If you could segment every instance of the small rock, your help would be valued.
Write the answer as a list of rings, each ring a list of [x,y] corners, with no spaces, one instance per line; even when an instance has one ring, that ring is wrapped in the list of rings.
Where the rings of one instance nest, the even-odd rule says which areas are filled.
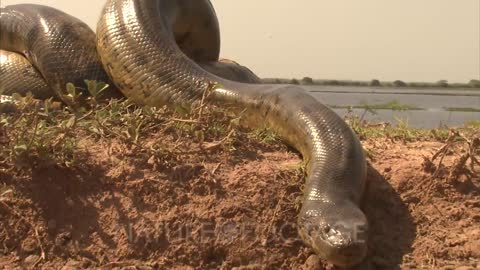
[[[24,264],[27,266],[32,266],[41,258],[37,255],[31,255],[27,257],[24,260]]]
[[[302,267],[302,270],[324,270],[324,268],[321,263],[320,260],[320,258],[316,255],[314,254],[309,256]]]

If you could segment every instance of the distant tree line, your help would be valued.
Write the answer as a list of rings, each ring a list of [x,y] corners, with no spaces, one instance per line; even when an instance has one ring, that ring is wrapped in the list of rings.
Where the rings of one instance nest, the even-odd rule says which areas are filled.
[[[368,81],[340,80],[327,80],[313,79],[310,77],[305,77],[301,79],[291,78],[293,79],[279,78],[265,78],[261,79],[263,83],[284,84],[309,85],[319,85],[342,86],[359,86],[382,87],[400,87],[423,88],[480,88],[480,80],[473,79],[466,83],[450,83],[446,80],[440,80],[436,82],[405,82],[400,80],[396,80],[392,82],[382,81],[375,79]]]

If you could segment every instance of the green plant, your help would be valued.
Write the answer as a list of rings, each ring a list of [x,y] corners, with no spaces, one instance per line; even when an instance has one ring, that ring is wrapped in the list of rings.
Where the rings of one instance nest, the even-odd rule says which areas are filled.
[[[278,142],[279,140],[278,136],[273,132],[270,130],[266,128],[259,128],[254,130],[249,134],[251,134],[251,138],[258,140],[265,143],[270,144]]]
[[[399,103],[397,100],[394,100],[389,102],[380,104],[369,104],[365,103],[361,105],[357,106],[354,106],[354,108],[362,108],[367,109],[371,111],[378,110],[391,110],[396,111],[417,110],[422,110],[422,109],[415,106],[408,105]]]
[[[445,108],[447,111],[458,112],[480,112],[480,108],[463,107],[447,107]]]
[[[471,121],[467,121],[465,124],[466,127],[469,128],[467,127],[474,128],[480,128],[480,120],[469,120]]]

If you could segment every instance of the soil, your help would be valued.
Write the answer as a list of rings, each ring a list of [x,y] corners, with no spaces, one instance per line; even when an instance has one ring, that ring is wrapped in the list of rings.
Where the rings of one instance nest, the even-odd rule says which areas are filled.
[[[153,133],[143,141],[144,149],[115,140],[106,141],[84,138],[81,143],[82,153],[73,167],[47,165],[19,171],[0,170],[0,254],[0,269],[87,269],[91,268],[120,269],[337,269],[317,258],[298,238],[295,227],[296,214],[301,202],[303,171],[299,155],[281,144],[245,139],[243,143],[223,145],[207,149],[189,139]],[[468,177],[459,173],[450,176],[449,171],[465,149],[448,150],[441,166],[428,160],[443,146],[443,142],[431,141],[403,142],[384,139],[364,139],[363,144],[370,154],[367,190],[363,206],[370,223],[368,259],[356,269],[480,269],[480,179],[478,171]],[[153,156],[144,150],[159,141],[177,150]]]

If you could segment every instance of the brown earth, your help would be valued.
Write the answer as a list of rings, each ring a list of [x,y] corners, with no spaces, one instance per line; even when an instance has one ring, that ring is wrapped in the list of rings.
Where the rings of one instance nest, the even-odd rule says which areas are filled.
[[[235,135],[239,143],[201,145],[187,136],[179,136],[174,129],[165,133],[153,133],[138,146],[126,144],[118,140],[97,140],[91,137],[82,139],[82,153],[73,167],[47,165],[21,170],[0,169],[0,269],[85,269],[90,268],[119,269],[336,269],[320,260],[298,238],[295,228],[295,219],[301,196],[303,173],[299,156],[280,144],[249,139],[242,132]],[[368,260],[356,269],[480,269],[480,180],[478,171],[468,177],[457,171],[449,178],[449,171],[466,148],[450,149],[437,170],[438,159],[432,164],[427,161],[444,143],[432,141],[403,142],[384,139],[364,139],[363,144],[370,154],[369,183],[365,196],[364,209],[371,225]],[[168,149],[159,155],[151,155],[146,149],[159,146]]]

